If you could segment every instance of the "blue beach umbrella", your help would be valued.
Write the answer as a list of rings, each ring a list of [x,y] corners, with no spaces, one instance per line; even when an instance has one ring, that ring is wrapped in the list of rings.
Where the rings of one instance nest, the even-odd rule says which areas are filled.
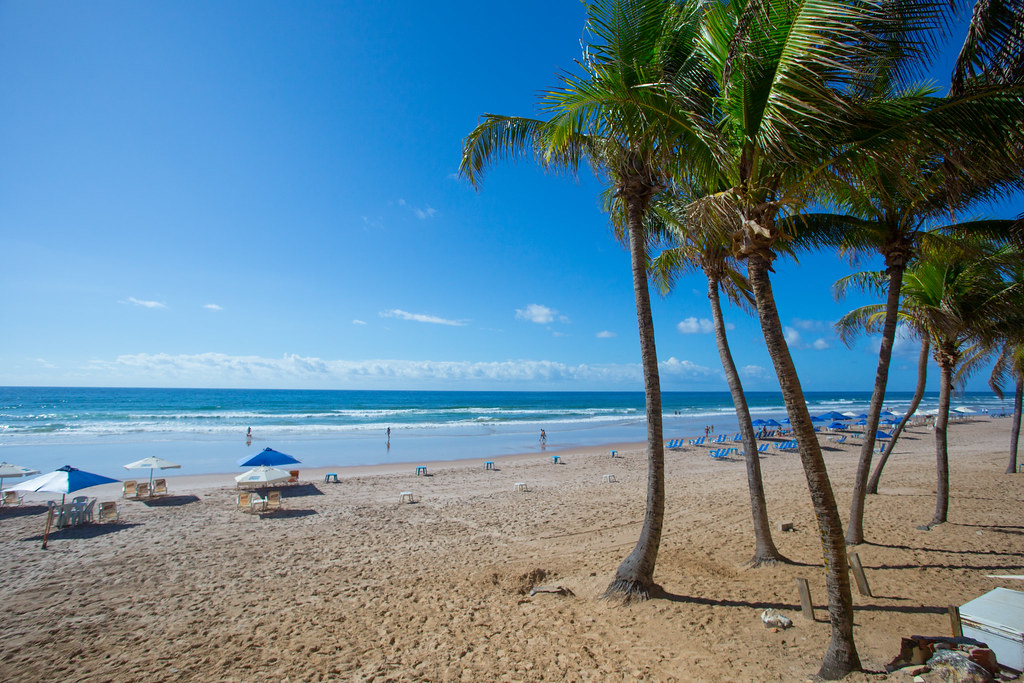
[[[887,439],[893,438],[889,434],[883,431],[878,430],[875,436],[876,440]]]
[[[238,461],[238,467],[256,467],[261,466],[276,467],[281,465],[296,464],[301,462],[292,456],[282,453],[270,448],[265,448],[263,451],[253,456],[247,457]]]
[[[827,426],[831,429],[844,429],[848,426],[846,423],[835,421]]]
[[[765,426],[767,421],[763,419],[759,419],[752,421],[752,426]]]
[[[866,426],[867,422],[867,420],[865,419],[861,419],[857,421],[854,424],[858,426]]]
[[[899,419],[892,417],[891,418],[887,418],[881,421],[884,424],[894,425],[899,423],[900,421]]]
[[[781,427],[781,423],[778,422],[773,419],[769,419],[764,421],[764,426]]]
[[[818,416],[822,420],[843,420],[848,419],[848,417],[836,411],[831,411]]]
[[[66,494],[79,490],[102,484],[118,482],[118,480],[101,475],[91,473],[68,466],[64,466],[55,471],[33,478],[11,487],[11,489],[21,491],[62,493],[62,505]]]

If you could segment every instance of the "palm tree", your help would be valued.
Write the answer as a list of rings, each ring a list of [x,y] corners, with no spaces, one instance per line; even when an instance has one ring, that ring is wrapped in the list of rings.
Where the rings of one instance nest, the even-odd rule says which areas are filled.
[[[737,270],[729,248],[729,236],[732,231],[719,225],[705,225],[694,219],[692,210],[688,219],[686,210],[699,205],[699,200],[687,206],[674,197],[657,205],[652,216],[673,239],[674,245],[660,254],[653,264],[654,278],[664,293],[673,288],[678,275],[690,269],[700,269],[708,279],[707,292],[712,311],[716,343],[735,409],[744,450],[755,542],[754,554],[748,565],[752,568],[789,561],[778,550],[773,541],[768,515],[755,433],[741,380],[729,346],[720,298],[720,290],[725,292],[730,301],[741,306],[752,304],[749,284],[743,274]]]
[[[827,171],[845,172],[852,163],[868,160],[889,172],[895,184],[913,188],[913,180],[894,164],[907,158],[925,158],[943,149],[959,149],[969,138],[978,161],[992,159],[976,152],[998,139],[989,136],[997,130],[1019,142],[1020,132],[1005,128],[1005,119],[1020,120],[1020,102],[1009,94],[983,103],[981,97],[953,102],[912,93],[896,98],[870,98],[879,72],[898,73],[903,62],[921,48],[922,33],[942,20],[937,3],[917,2],[912,12],[890,13],[890,4],[851,4],[836,0],[738,0],[710,7],[701,46],[715,82],[711,109],[702,109],[692,101],[693,83],[674,83],[683,107],[692,111],[709,150],[707,168],[696,168],[730,189],[715,196],[721,213],[734,215],[740,228],[732,235],[733,255],[746,261],[762,329],[796,436],[822,539],[832,634],[819,675],[835,679],[861,667],[853,640],[853,613],[842,524],[798,377],[784,337],[771,286],[770,274],[778,243],[789,237],[779,218],[800,213],[809,201],[829,188],[824,182]],[[1005,137],[991,151],[1002,162],[1020,163],[1006,150]],[[972,138],[960,118],[966,116],[979,137]],[[834,202],[835,195],[825,194],[817,198]]]
[[[1009,299],[1008,304],[1009,317],[997,322],[999,337],[994,347],[999,352],[990,374],[989,384],[995,394],[1002,400],[1004,384],[1012,381],[1015,386],[1014,402],[1008,465],[1004,473],[1012,474],[1017,472],[1018,446],[1024,399],[1024,320],[1020,317],[1024,307],[1024,264],[1020,257],[1020,251],[1009,248],[1015,254],[1011,258],[1007,270],[1008,275],[1006,295]],[[993,350],[993,345],[989,345],[977,355],[984,357],[987,351]]]
[[[886,271],[861,271],[842,278],[833,285],[833,292],[837,299],[841,299],[849,288],[854,287],[886,297],[886,304],[875,304],[854,309],[839,319],[834,326],[840,339],[849,346],[857,334],[877,332],[891,319],[890,297],[885,294],[892,281]],[[905,328],[922,341],[919,355],[917,384],[908,410],[897,426],[879,461],[878,465],[867,484],[866,493],[875,495],[881,473],[900,435],[919,405],[925,392],[930,345],[928,334],[914,328],[901,307],[897,313]],[[866,427],[866,432],[872,432],[870,428]]]
[[[868,482],[866,492],[870,495],[877,494],[878,486],[881,474],[890,456],[895,445],[910,419],[919,406],[925,392],[925,388],[929,358],[930,344],[927,336],[922,336],[918,364],[918,378],[914,394],[906,413],[897,425],[889,442],[880,456],[877,465]]]
[[[1024,343],[1018,342],[1006,342],[1003,347],[993,368],[989,383],[993,390],[999,398],[1003,398],[1002,384],[1011,377],[1015,385],[1010,443],[1009,448],[1009,459],[1005,474],[1013,474],[1017,472],[1018,452],[1018,446],[1024,400]]]
[[[965,250],[937,252],[931,251],[925,255],[905,273],[900,314],[911,326],[928,336],[940,374],[939,403],[934,427],[937,465],[937,484],[936,507],[932,520],[924,529],[946,522],[948,517],[949,495],[948,451],[947,434],[950,400],[956,371],[969,344],[982,340],[990,339],[995,329],[994,322],[1003,319],[1007,304],[1006,296],[1007,288],[1001,277],[1002,264],[996,247],[979,243],[974,253]],[[885,313],[882,304],[874,304],[851,311],[840,323],[847,326],[877,320]],[[976,355],[973,362],[980,363],[983,357]]]
[[[636,547],[621,563],[605,594],[628,601],[647,598],[656,587],[653,579],[664,519],[664,453],[660,383],[648,286],[645,222],[653,196],[667,184],[691,133],[673,102],[657,89],[645,86],[666,80],[674,71],[694,69],[693,50],[702,0],[679,3],[672,0],[596,0],[587,4],[587,29],[590,39],[581,65],[582,75],[563,75],[561,86],[544,94],[542,107],[551,117],[545,121],[487,114],[465,140],[460,173],[478,187],[485,168],[496,159],[532,154],[546,169],[575,171],[583,160],[611,185],[624,210],[634,287],[646,403],[648,480],[644,522]]]
[[[851,214],[846,220],[856,220],[845,233],[841,249],[857,256],[859,252],[874,251],[883,257],[885,265],[884,286],[877,287],[886,297],[884,318],[880,324],[881,338],[878,362],[854,484],[846,537],[847,546],[864,543],[863,515],[876,436],[883,407],[897,325],[903,274],[916,255],[923,240],[938,241],[943,239],[933,232],[926,232],[926,220],[952,212],[955,200],[962,209],[971,202],[991,196],[1012,183],[974,179],[973,185],[951,197],[947,191],[952,186],[967,185],[960,177],[952,184],[949,177],[960,173],[932,159],[918,164],[916,185],[911,192],[909,186],[893,184],[889,172],[870,162],[857,165],[857,169],[838,192]],[[1008,230],[1010,221],[973,221],[946,227],[945,232],[952,234]],[[912,160],[907,158],[904,168],[909,175]],[[836,294],[842,296],[842,279],[837,285]]]

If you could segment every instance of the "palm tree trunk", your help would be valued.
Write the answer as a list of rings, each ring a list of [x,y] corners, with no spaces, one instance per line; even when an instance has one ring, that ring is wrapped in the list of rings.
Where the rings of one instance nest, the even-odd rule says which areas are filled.
[[[1015,473],[1017,469],[1017,455],[1022,413],[1022,401],[1024,401],[1024,378],[1018,374],[1016,384],[1014,403],[1013,421],[1011,430],[1010,457],[1006,473],[1009,474]]]
[[[949,353],[947,348],[942,348],[936,355],[940,370],[940,389],[938,411],[935,421],[935,440],[937,464],[937,479],[936,508],[932,521],[926,526],[930,527],[947,521],[949,497],[948,447],[947,434],[950,399],[952,384],[952,371],[955,360],[953,355]]]
[[[886,304],[886,312],[872,397],[869,406],[865,436],[861,447],[852,496],[850,515],[847,529],[846,542],[849,546],[864,543],[863,520],[867,485],[875,443],[875,437],[878,427],[886,390],[888,374],[898,318],[899,302],[904,270],[903,259],[898,257],[893,259],[888,269],[889,273],[888,294]]]
[[[886,464],[897,441],[909,420],[917,409],[924,395],[928,368],[930,343],[928,337],[923,337],[919,356],[917,385],[911,403],[904,417],[897,426],[890,441],[882,455],[867,485],[867,494],[877,494],[878,486],[882,470]]]
[[[787,346],[771,288],[768,256],[758,249],[748,256],[748,274],[755,296],[762,330],[768,351],[772,359],[797,442],[819,529],[825,565],[829,615],[831,624],[831,639],[818,675],[829,680],[838,679],[861,668],[853,636],[853,608],[847,556],[841,520],[817,438],[792,359]]]
[[[708,277],[708,297],[711,304],[717,347],[735,408],[744,447],[747,476],[755,539],[755,553],[748,566],[755,567],[789,561],[777,549],[772,538],[765,497],[755,434],[741,381],[729,347],[724,320],[722,313],[717,278]]]
[[[629,245],[631,259],[646,401],[648,481],[644,522],[638,542],[633,550],[620,564],[613,580],[603,596],[620,598],[626,602],[648,598],[656,587],[653,578],[663,525],[665,499],[664,451],[660,383],[653,322],[649,295],[643,221],[649,196],[627,197]]]

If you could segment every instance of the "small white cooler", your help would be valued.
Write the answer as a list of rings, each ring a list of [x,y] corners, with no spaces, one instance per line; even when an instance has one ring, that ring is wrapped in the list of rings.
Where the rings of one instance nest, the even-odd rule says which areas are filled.
[[[1018,671],[1024,670],[1024,592],[1001,588],[997,588],[961,606],[959,610],[963,635],[985,643],[994,653],[998,662],[1001,666]]]

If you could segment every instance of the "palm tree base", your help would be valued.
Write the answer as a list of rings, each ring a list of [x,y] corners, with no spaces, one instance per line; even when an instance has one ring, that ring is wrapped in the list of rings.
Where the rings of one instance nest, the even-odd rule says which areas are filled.
[[[777,554],[760,555],[756,555],[743,566],[747,569],[754,569],[762,567],[772,567],[781,564],[793,564],[793,561],[783,555]]]
[[[602,599],[618,601],[625,605],[645,601],[658,594],[663,592],[660,586],[652,583],[646,583],[641,581],[617,578],[608,586],[602,595]]]

